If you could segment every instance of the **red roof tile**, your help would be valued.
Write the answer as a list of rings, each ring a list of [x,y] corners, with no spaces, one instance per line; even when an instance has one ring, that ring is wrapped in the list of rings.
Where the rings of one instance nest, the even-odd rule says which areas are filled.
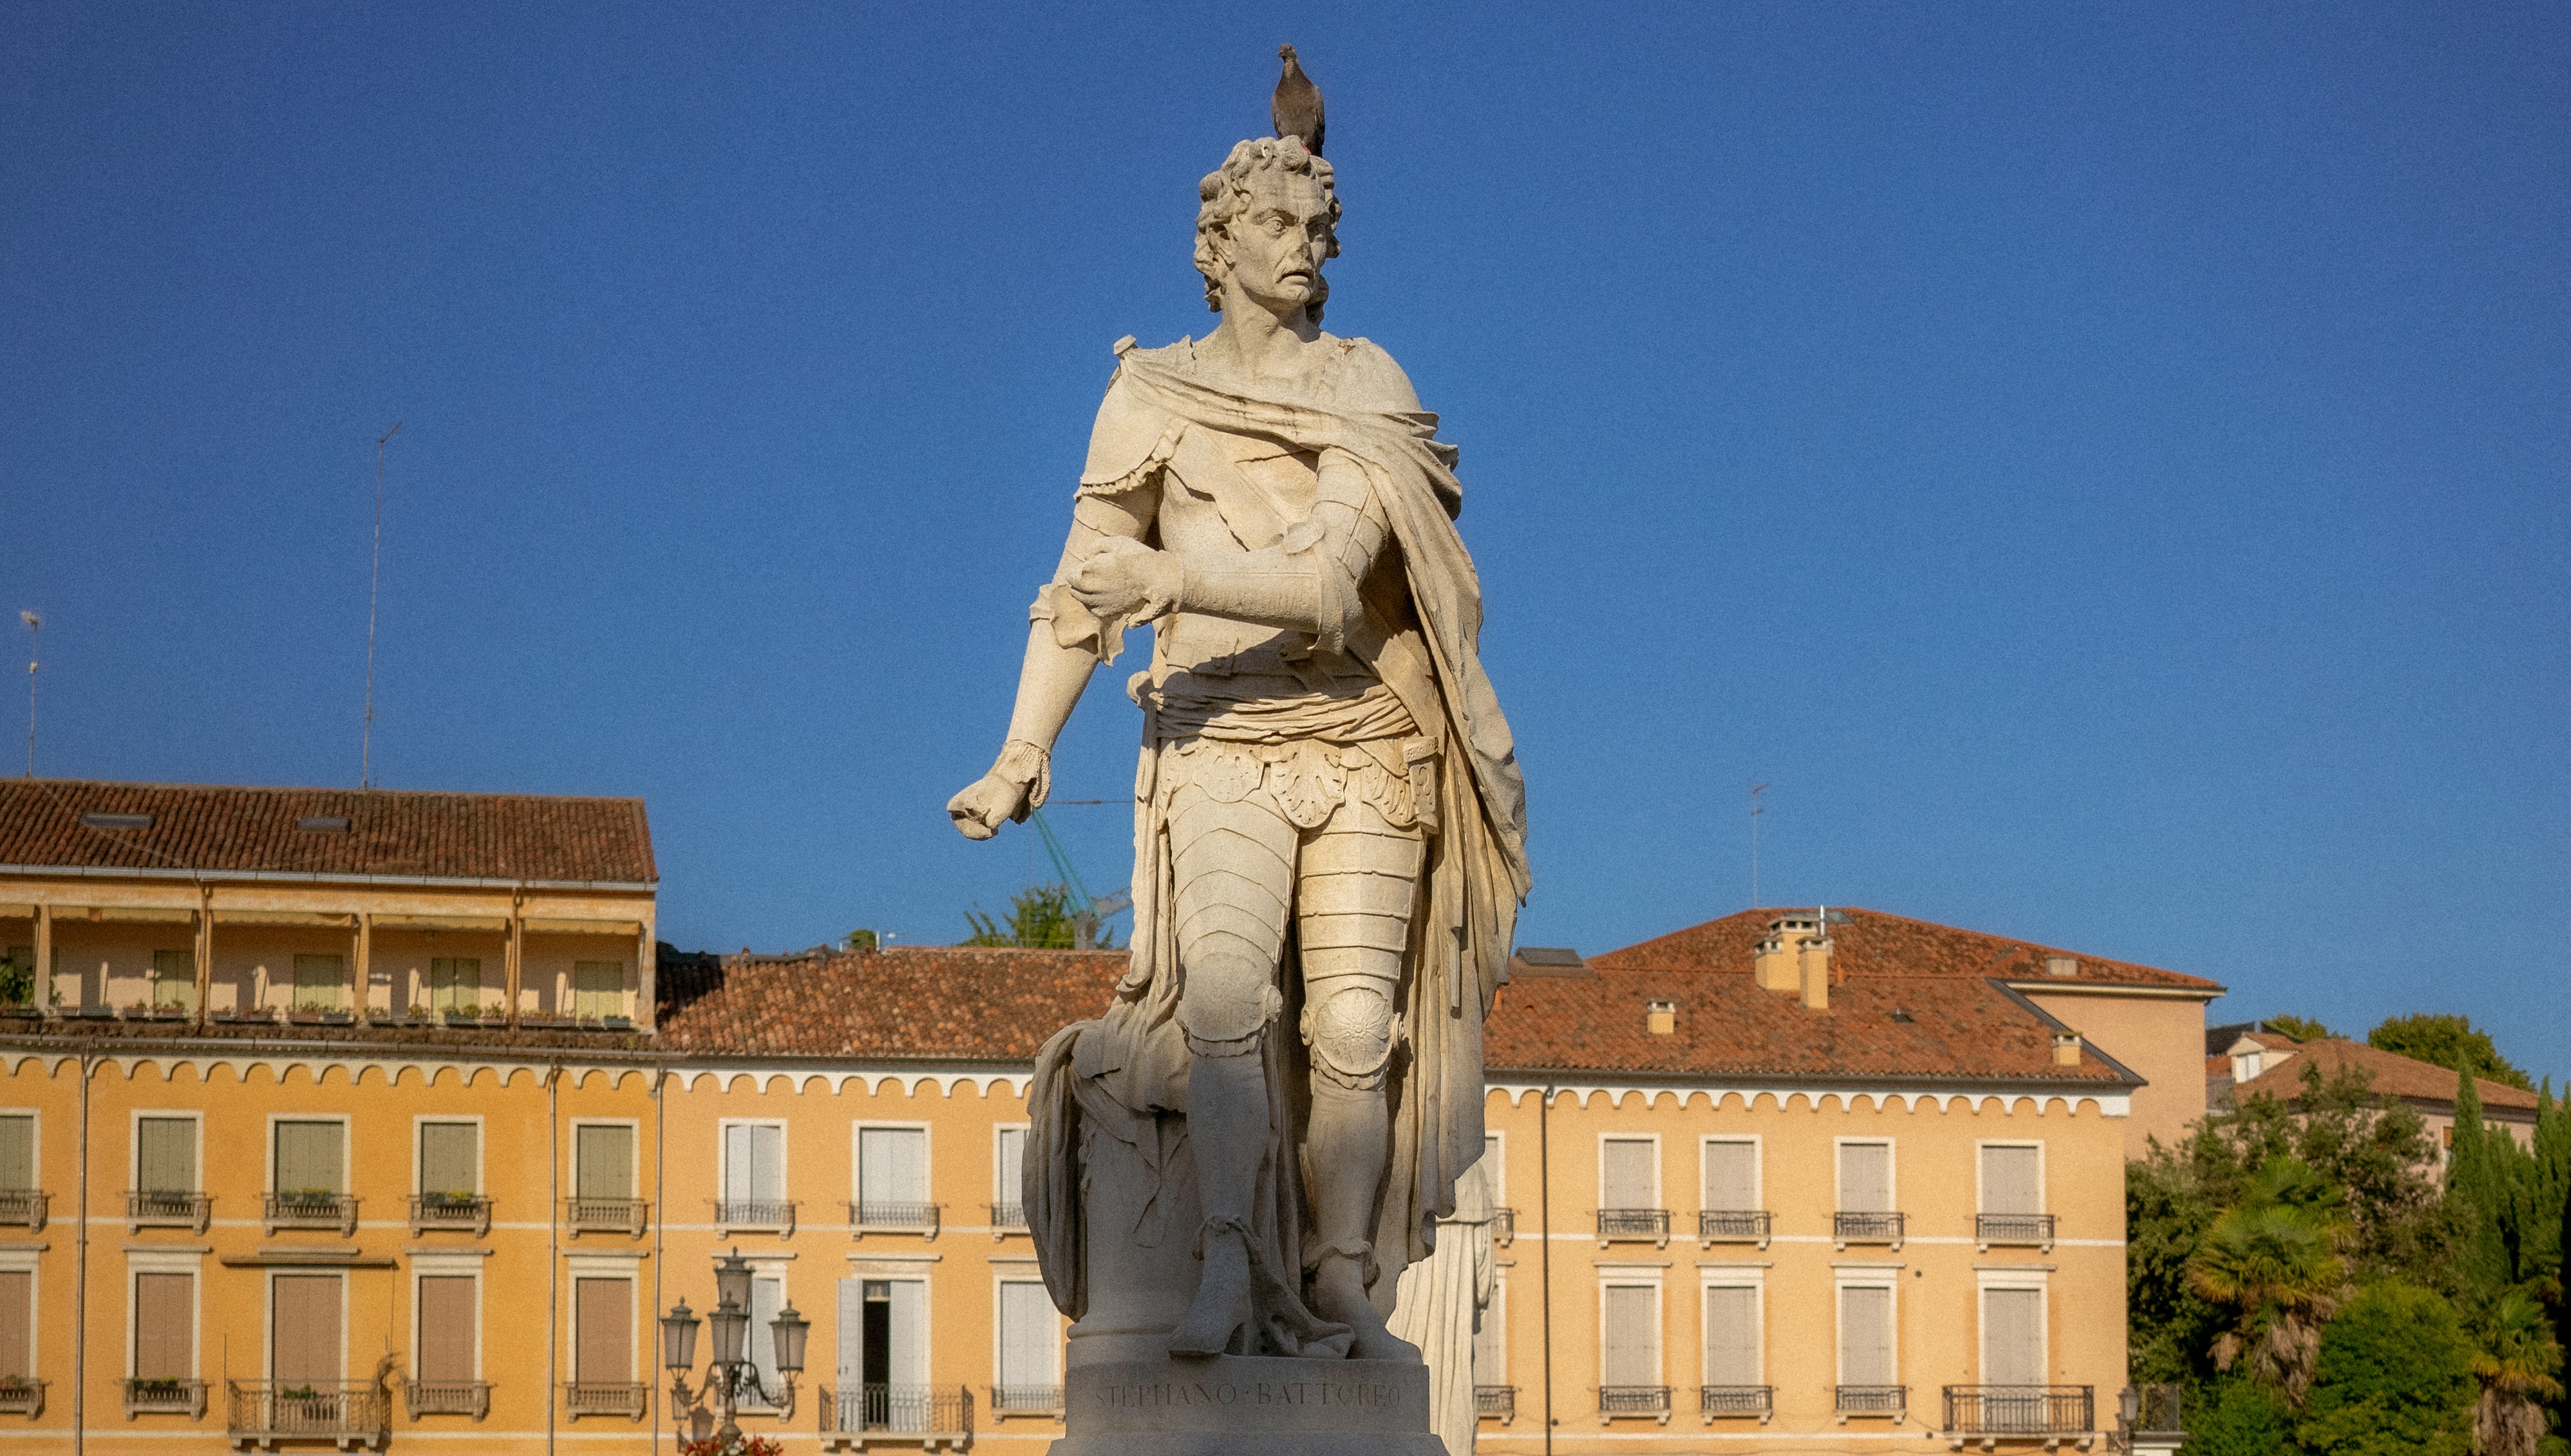
[[[2219,995],[2224,989],[2218,982],[2167,970],[2080,954],[2031,942],[1856,908],[1830,907],[1833,975],[1885,973],[2004,979],[2010,981],[2193,989]],[[1811,915],[1809,910],[1751,909],[1590,958],[1591,965],[1698,971],[1750,971],[1756,944],[1768,935],[1770,922],[1784,915]],[[2063,957],[2078,963],[2074,975],[2056,978],[2047,970],[2050,957]]]
[[[2458,1090],[2459,1077],[2456,1071],[2342,1039],[2331,1039],[2302,1044],[2297,1056],[2236,1087],[2235,1097],[2266,1095],[2293,1102],[2301,1092],[2305,1067],[2317,1064],[2325,1078],[2351,1068],[2367,1074],[2372,1091],[2417,1101],[2444,1104],[2449,1110]],[[2535,1093],[2476,1077],[2476,1092],[2485,1109],[2497,1114],[2517,1112],[2531,1117],[2539,1102]]]
[[[897,946],[877,953],[846,953],[807,961],[746,957],[723,964],[709,957],[666,963],[661,978],[661,1046],[668,1051],[706,1055],[828,1057],[1030,1063],[1045,1038],[1067,1024],[1101,1015],[1128,963],[1125,952]]]
[[[0,866],[510,880],[647,885],[658,880],[644,805],[641,799],[346,789],[177,785],[74,780],[0,779]],[[149,815],[150,827],[94,827],[82,819],[95,814]],[[345,818],[348,830],[326,833],[297,827],[302,818]]]

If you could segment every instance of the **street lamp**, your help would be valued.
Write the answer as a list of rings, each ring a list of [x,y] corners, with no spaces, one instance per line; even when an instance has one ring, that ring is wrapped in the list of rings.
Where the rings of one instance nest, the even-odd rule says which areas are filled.
[[[788,1301],[770,1324],[775,1366],[781,1377],[781,1389],[771,1393],[764,1387],[744,1345],[750,1322],[752,1269],[736,1250],[716,1261],[717,1305],[702,1318],[714,1337],[705,1385],[692,1396],[686,1376],[692,1368],[700,1318],[682,1298],[660,1321],[665,1368],[671,1373],[673,1399],[681,1409],[697,1407],[702,1396],[711,1396],[720,1422],[715,1437],[728,1446],[741,1436],[737,1415],[739,1402],[748,1395],[776,1408],[779,1419],[790,1419],[794,1411],[796,1377],[802,1371],[809,1323]]]

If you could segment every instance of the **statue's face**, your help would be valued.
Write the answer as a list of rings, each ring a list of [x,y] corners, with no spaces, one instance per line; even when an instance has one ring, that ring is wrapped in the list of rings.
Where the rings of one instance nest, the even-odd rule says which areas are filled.
[[[1282,315],[1306,306],[1315,294],[1329,243],[1328,199],[1318,181],[1309,175],[1263,167],[1251,176],[1251,205],[1227,225],[1229,276],[1252,299]]]

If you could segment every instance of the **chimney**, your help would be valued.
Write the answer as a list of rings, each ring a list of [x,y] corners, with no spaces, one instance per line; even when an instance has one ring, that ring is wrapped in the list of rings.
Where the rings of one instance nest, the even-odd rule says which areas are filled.
[[[1802,984],[1800,944],[1821,934],[1821,921],[1817,915],[1785,915],[1770,921],[1770,935],[1758,943],[1754,956],[1755,980],[1762,989],[1792,994],[1800,991]]]
[[[1676,1001],[1655,999],[1647,1001],[1647,1033],[1654,1035],[1674,1035],[1677,1006]]]
[[[2053,978],[2070,978],[2078,976],[2081,965],[2076,957],[2054,954],[2045,956],[2046,974]]]
[[[2082,1053],[2082,1038],[2075,1032],[2062,1032],[2053,1037],[2053,1064],[2062,1067],[2075,1067],[2080,1064]]]
[[[1807,1009],[1822,1010],[1828,1009],[1829,959],[1832,943],[1826,935],[1817,933],[1800,941],[1799,947],[1800,990],[1802,1003]]]

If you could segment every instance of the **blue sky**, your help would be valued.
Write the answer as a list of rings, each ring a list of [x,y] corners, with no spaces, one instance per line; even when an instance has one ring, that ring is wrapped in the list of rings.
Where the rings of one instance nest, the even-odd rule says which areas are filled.
[[[2571,686],[2571,12],[2559,5],[1549,6],[1243,7],[9,6],[0,31],[0,604],[47,612],[40,772],[153,780],[352,784],[357,778],[374,438],[392,422],[374,759],[386,786],[645,795],[657,833],[666,935],[686,947],[798,947],[862,925],[943,942],[1047,865],[1024,831],[968,845],[940,809],[996,748],[1031,591],[1050,569],[1115,337],[1158,343],[1211,328],[1189,260],[1195,180],[1265,122],[1278,42],[1294,41],[1327,94],[1346,220],[1328,323],[1388,346],[1463,450],[1465,530],[1491,603],[1484,650],[1522,743],[1540,879],[1521,939],[1604,950],[1749,903],[1747,786],[1767,779],[1762,898],[1863,905],[2222,978],[2218,1017],[2298,1011],[2355,1031],[2396,1010],[2464,1010],[2535,1071],[2570,1073]],[[1130,780],[1136,714],[1102,679],[1058,751],[1058,795],[1117,798]],[[1125,882],[1131,829],[1120,807],[1063,805],[1054,816],[1094,888]]]

